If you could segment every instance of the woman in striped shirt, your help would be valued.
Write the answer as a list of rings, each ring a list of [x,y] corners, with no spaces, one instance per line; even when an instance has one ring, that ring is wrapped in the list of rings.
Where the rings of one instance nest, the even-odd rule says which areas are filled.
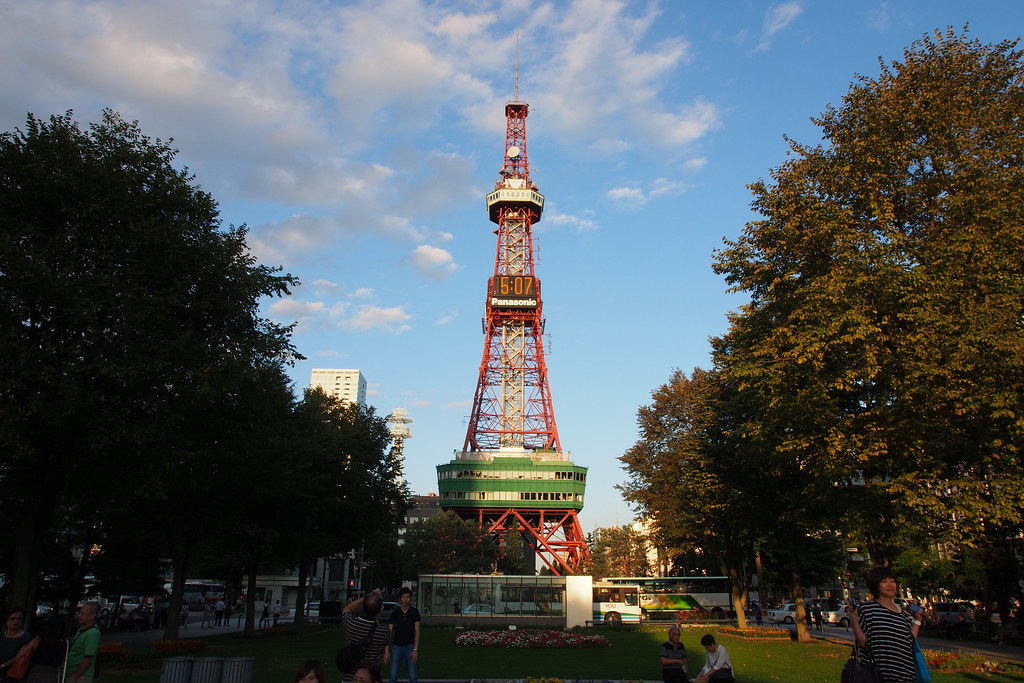
[[[922,622],[919,616],[911,620],[894,601],[899,589],[894,573],[887,567],[875,567],[867,573],[866,582],[873,599],[858,606],[854,611],[853,627],[857,642],[864,647],[869,658],[879,668],[884,683],[914,683],[916,676],[913,644],[920,630]]]

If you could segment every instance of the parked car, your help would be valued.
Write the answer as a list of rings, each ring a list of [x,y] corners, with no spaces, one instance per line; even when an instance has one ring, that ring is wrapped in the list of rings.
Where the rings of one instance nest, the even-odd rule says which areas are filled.
[[[305,615],[307,619],[316,619],[319,617],[320,607],[320,601],[314,601],[307,603],[305,611]]]
[[[777,608],[766,610],[765,615],[770,622],[775,623],[780,623],[791,624],[795,623],[796,603],[785,603]]]
[[[461,612],[464,615],[485,615],[489,616],[493,614],[493,609],[491,606],[484,604],[471,604],[464,607]]]
[[[388,623],[390,620],[391,613],[396,609],[401,608],[398,602],[385,601],[383,605],[380,617],[381,622]]]
[[[823,610],[823,616],[825,623],[833,625],[838,625],[845,628],[850,626],[851,622],[851,616],[844,605],[843,607],[833,610]]]

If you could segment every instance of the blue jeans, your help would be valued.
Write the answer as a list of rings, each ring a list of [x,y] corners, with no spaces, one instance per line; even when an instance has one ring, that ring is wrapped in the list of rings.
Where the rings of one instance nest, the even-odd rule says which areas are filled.
[[[407,645],[392,645],[391,652],[391,662],[390,683],[397,683],[398,679],[398,671],[400,662],[405,661],[407,666],[409,679],[410,683],[418,683],[418,679],[416,665],[412,660],[413,644]]]

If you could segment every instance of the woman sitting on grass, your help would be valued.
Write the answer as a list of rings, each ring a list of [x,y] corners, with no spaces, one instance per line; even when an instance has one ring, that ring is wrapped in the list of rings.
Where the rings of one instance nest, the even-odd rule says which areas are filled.
[[[701,672],[694,680],[697,683],[734,683],[735,679],[730,658],[724,646],[717,644],[712,634],[705,634],[699,643],[706,649],[706,663]]]

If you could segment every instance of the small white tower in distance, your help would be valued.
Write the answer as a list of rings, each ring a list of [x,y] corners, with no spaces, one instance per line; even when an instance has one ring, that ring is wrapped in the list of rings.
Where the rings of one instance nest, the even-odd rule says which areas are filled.
[[[401,473],[404,473],[404,440],[411,438],[411,430],[408,425],[414,422],[408,415],[407,409],[403,408],[396,408],[391,413],[386,420],[389,425],[389,430],[393,440],[395,452],[399,458],[401,465]],[[400,473],[399,480],[400,485],[404,478]]]

